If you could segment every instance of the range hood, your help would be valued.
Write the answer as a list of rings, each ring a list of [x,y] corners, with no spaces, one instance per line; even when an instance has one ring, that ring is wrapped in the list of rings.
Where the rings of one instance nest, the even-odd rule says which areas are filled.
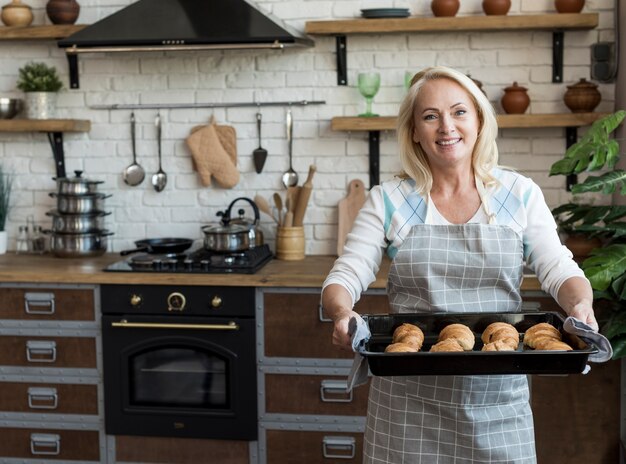
[[[70,88],[78,88],[78,68],[77,55],[81,53],[116,52],[240,49],[280,49],[291,46],[313,47],[312,40],[259,10],[246,0],[140,0],[58,42],[58,46],[66,49],[70,68]]]

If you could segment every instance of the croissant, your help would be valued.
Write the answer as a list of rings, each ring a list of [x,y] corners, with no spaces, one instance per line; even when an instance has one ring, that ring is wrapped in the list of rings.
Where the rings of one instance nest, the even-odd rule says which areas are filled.
[[[461,352],[465,351],[459,342],[459,340],[455,338],[447,338],[431,346],[430,352]]]
[[[404,343],[392,343],[385,348],[385,352],[417,352],[418,350],[412,345],[411,345]]]
[[[506,344],[510,346],[512,350],[516,350],[519,344],[519,333],[512,324],[501,322],[494,322],[486,327],[482,334],[481,339],[485,345],[498,341],[506,342]],[[486,352],[488,350],[483,348]],[[504,351],[500,349],[497,351]]]
[[[424,334],[422,330],[415,325],[407,323],[403,323],[398,327],[394,330],[392,343],[405,343],[414,346],[418,350],[420,350],[424,341]]]
[[[531,327],[525,332],[523,340],[524,344],[532,348],[536,348],[537,340],[545,339],[557,341],[561,341],[561,333],[553,326],[547,323],[540,323]]]
[[[547,337],[542,337],[536,340],[534,349],[538,350],[557,351],[570,351],[574,349],[571,346],[564,342]]]
[[[498,340],[483,345],[482,351],[515,351],[517,347],[518,342],[513,339],[509,338]],[[514,344],[511,342],[512,340],[517,344]]]
[[[463,350],[467,351],[471,351],[474,346],[475,340],[473,332],[465,325],[456,323],[458,324],[451,324],[443,328],[439,335],[438,342],[440,342],[451,338],[456,340]]]

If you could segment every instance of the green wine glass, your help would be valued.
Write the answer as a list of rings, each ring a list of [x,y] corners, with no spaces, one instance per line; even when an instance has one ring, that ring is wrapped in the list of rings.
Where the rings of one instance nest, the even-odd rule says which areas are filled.
[[[371,72],[367,73],[358,73],[358,89],[361,94],[366,100],[366,109],[365,113],[359,114],[359,117],[375,117],[379,115],[372,112],[372,102],[373,98],[378,92],[380,85],[380,74],[376,72]]]

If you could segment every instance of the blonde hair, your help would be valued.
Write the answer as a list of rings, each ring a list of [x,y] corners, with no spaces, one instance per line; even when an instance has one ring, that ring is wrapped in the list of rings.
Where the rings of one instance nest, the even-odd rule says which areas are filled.
[[[476,109],[479,121],[479,128],[477,140],[472,155],[472,165],[476,176],[487,186],[498,183],[490,172],[498,163],[498,150],[496,142],[498,129],[495,111],[485,95],[471,79],[464,74],[452,68],[441,66],[425,68],[413,77],[409,90],[400,107],[397,124],[397,132],[400,154],[403,170],[402,176],[411,178],[415,180],[418,193],[423,194],[430,192],[432,185],[432,174],[425,153],[419,143],[414,143],[413,136],[415,127],[414,108],[416,100],[423,85],[428,81],[440,79],[449,79],[457,83],[468,92]]]

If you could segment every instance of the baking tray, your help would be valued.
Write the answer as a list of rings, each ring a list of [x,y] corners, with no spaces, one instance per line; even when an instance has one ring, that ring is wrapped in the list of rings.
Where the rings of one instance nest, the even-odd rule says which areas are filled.
[[[358,352],[367,358],[371,372],[378,376],[429,375],[525,374],[558,374],[581,373],[585,368],[589,355],[599,352],[596,347],[588,345],[579,338],[563,332],[562,327],[565,318],[556,312],[492,313],[479,313],[379,314],[362,316],[369,328],[372,335],[369,341],[359,347]],[[573,347],[574,351],[537,351],[526,348],[521,342],[526,329],[540,322],[548,322],[560,330],[565,341]],[[473,351],[463,352],[427,352],[436,341],[441,329],[451,323],[465,324],[474,332],[476,339]],[[483,345],[480,337],[485,328],[493,322],[506,322],[512,324],[520,333],[520,344],[517,351],[487,352],[480,351]],[[393,330],[404,322],[418,325],[424,333],[425,339],[421,351],[416,353],[384,353],[384,349],[392,340]]]

